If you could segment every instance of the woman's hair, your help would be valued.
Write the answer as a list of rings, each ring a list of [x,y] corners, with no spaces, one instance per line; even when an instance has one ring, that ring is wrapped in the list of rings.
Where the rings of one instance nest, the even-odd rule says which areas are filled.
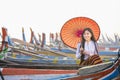
[[[89,31],[91,34],[92,35],[91,38],[92,41],[96,42],[93,32],[90,28],[86,28],[83,30],[82,37],[82,41],[81,42],[83,49],[84,47],[85,40],[83,34],[86,32],[84,31]]]

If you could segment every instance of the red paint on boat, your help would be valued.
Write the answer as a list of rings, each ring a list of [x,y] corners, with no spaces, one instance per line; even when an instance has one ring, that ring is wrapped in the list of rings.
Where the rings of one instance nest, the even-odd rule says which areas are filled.
[[[111,48],[108,50],[113,51],[117,50],[117,48]]]
[[[76,70],[58,70],[44,69],[31,69],[17,68],[4,68],[2,72],[4,76],[5,75],[24,75],[37,74],[62,74],[75,73],[78,71]]]

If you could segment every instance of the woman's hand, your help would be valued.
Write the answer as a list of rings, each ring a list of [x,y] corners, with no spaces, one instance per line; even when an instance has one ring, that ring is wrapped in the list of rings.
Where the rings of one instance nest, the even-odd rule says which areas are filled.
[[[84,50],[81,46],[80,51],[84,51]]]
[[[80,48],[81,54],[84,54],[84,49],[82,47]]]
[[[82,47],[80,48],[81,54],[85,54],[89,55],[89,52],[85,51]]]
[[[88,55],[89,56],[90,56],[89,52],[84,50],[83,53],[84,54]]]
[[[80,48],[81,54],[85,54],[89,56],[90,56],[89,53],[90,52],[85,51],[82,47]]]

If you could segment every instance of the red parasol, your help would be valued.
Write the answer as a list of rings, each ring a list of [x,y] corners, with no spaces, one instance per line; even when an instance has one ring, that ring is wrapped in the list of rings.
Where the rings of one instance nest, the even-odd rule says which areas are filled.
[[[100,35],[100,29],[97,23],[93,20],[89,18],[85,17],[75,17],[77,18],[73,18],[66,22],[63,26],[60,33],[61,38],[63,42],[67,45],[72,48],[76,48],[77,47],[77,43],[80,42],[81,42],[81,36],[84,28],[88,28],[88,27],[92,29],[94,35],[96,40],[98,40]]]

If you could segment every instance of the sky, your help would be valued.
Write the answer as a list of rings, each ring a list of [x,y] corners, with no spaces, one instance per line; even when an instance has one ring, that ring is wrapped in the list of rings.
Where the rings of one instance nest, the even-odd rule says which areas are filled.
[[[22,27],[24,27],[25,35],[27,39],[27,41],[30,41],[30,27],[32,28],[36,36],[37,36],[38,32],[40,34],[44,32],[46,34],[47,39],[50,32],[54,33],[59,32],[60,32],[61,29],[65,22],[72,18],[77,17],[82,17],[80,16],[87,17],[88,17],[96,21],[100,27],[101,33],[101,34],[105,35],[106,34],[110,36],[113,36],[115,32],[115,34],[120,34],[120,11],[120,0],[0,0],[0,27],[6,27],[8,30],[8,34],[12,37],[20,39],[22,39]]]

